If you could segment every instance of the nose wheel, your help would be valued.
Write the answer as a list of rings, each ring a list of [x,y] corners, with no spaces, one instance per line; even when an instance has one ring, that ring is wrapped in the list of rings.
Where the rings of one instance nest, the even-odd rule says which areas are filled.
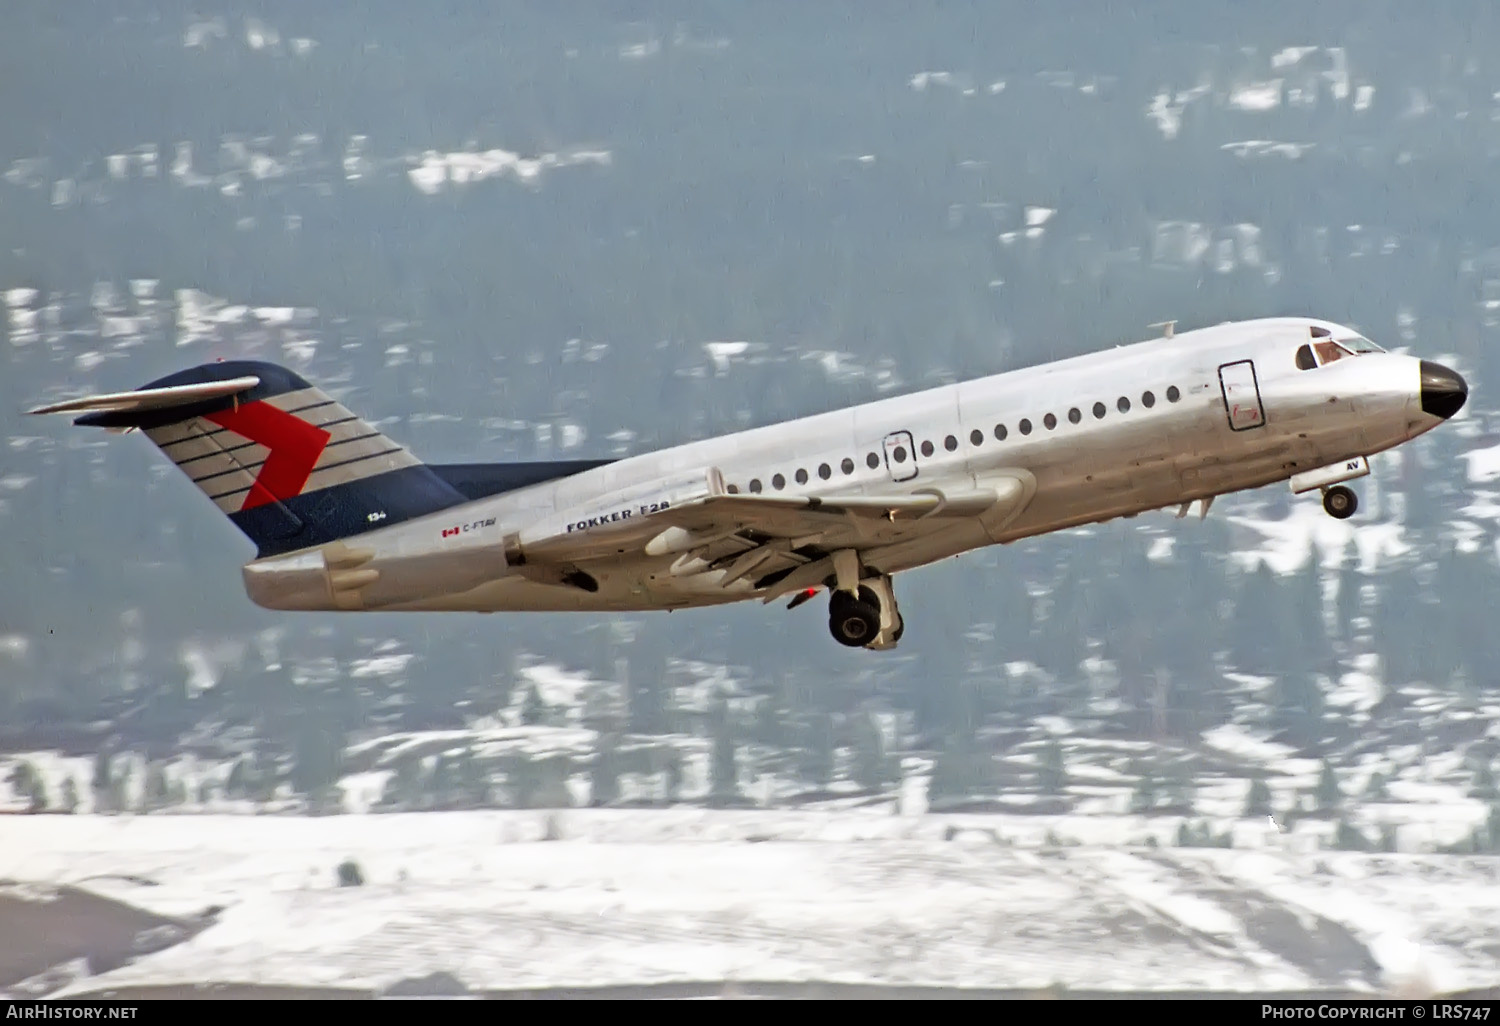
[[[1350,488],[1341,485],[1325,489],[1323,495],[1323,505],[1326,512],[1337,519],[1346,519],[1353,515],[1358,506],[1357,496]]]

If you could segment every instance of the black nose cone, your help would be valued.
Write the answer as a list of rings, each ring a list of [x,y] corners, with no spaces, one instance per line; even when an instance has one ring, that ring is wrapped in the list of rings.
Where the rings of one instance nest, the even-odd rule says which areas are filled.
[[[1423,360],[1420,364],[1420,398],[1421,408],[1425,413],[1445,419],[1450,418],[1462,408],[1467,399],[1468,389],[1466,382],[1458,373],[1440,364]]]

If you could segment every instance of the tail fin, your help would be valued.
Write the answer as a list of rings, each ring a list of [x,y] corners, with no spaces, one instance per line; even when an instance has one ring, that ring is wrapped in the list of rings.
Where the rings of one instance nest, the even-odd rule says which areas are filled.
[[[469,499],[405,449],[317,388],[286,368],[258,361],[225,361],[192,368],[152,382],[137,391],[89,397],[35,409],[31,413],[84,412],[74,423],[120,431],[141,430],[223,511],[266,557],[336,540],[464,503]]]

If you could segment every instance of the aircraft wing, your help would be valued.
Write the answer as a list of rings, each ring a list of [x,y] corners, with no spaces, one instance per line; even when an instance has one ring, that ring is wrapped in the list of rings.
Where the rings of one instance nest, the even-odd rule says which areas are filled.
[[[690,478],[661,509],[622,521],[595,525],[590,518],[571,523],[561,532],[555,523],[522,533],[518,541],[527,563],[584,565],[596,559],[617,559],[623,556],[674,557],[670,572],[678,576],[724,571],[721,587],[747,579],[770,591],[764,601],[821,583],[831,572],[830,553],[842,549],[869,551],[909,540],[927,531],[943,530],[966,518],[1005,523],[1020,513],[1035,492],[1035,481],[1027,471],[1000,472],[956,489],[920,488],[904,493],[813,496],[729,493],[716,469],[695,477],[701,484],[694,489]]]

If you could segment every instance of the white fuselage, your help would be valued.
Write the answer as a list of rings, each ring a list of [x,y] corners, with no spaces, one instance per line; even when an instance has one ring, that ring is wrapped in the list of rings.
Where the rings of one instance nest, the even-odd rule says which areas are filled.
[[[642,454],[567,478],[499,495],[358,537],[359,547],[376,552],[374,566],[446,547],[473,572],[455,576],[448,591],[428,581],[409,597],[392,595],[376,608],[412,610],[637,610],[709,605],[758,597],[750,578],[723,588],[721,572],[678,576],[665,572],[674,557],[631,553],[589,568],[599,587],[593,592],[538,582],[508,571],[496,557],[505,536],[547,518],[598,516],[600,497],[712,467],[740,494],[793,495],[909,494],[927,486],[956,491],[981,485],[990,474],[1021,470],[1035,478],[1035,493],[1019,515],[998,530],[975,518],[934,520],[931,530],[862,553],[863,563],[889,575],[977,548],[1283,481],[1299,473],[1392,448],[1443,422],[1420,408],[1418,358],[1377,350],[1304,370],[1295,361],[1315,325],[1337,339],[1359,336],[1331,322],[1284,318],[1221,325]],[[247,584],[260,572],[295,567],[295,554],[248,565]],[[450,524],[467,528],[449,539],[440,535]]]

